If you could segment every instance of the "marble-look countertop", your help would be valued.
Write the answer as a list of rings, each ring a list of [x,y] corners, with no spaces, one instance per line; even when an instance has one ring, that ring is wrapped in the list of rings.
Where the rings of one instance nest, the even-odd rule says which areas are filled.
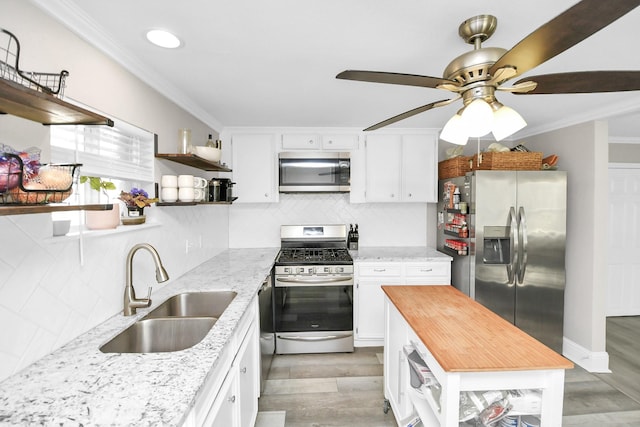
[[[136,315],[125,317],[121,314],[116,315],[13,376],[0,383],[0,425],[32,425],[81,426],[98,425],[175,426],[182,424],[194,403],[194,399],[210,371],[216,367],[222,350],[231,338],[239,321],[268,274],[279,248],[261,249],[231,249],[220,254],[166,285],[154,289],[152,307],[138,310]],[[187,291],[205,291],[210,290],[234,290],[237,295],[203,340],[193,347],[177,352],[138,354],[101,353],[99,347],[174,294]]]
[[[445,262],[452,262],[452,257],[446,254],[439,252],[434,248],[422,246],[416,247],[360,247],[357,251],[349,250],[355,262]]]

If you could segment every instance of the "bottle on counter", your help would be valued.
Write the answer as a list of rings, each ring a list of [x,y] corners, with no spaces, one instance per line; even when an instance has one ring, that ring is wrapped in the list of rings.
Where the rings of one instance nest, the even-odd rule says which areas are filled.
[[[358,224],[355,224],[355,228],[353,229],[353,233],[350,232],[351,238],[349,243],[348,244],[348,248],[351,250],[358,250],[358,241],[359,239]]]
[[[208,135],[208,141],[207,139],[206,145],[207,147],[216,148],[216,144],[213,139],[211,134]]]

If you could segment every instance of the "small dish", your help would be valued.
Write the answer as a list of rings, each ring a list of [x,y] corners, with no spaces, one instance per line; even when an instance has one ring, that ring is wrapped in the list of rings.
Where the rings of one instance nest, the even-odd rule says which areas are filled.
[[[145,223],[146,219],[146,216],[142,215],[143,216],[133,217],[122,217],[122,224],[125,225],[137,225]]]

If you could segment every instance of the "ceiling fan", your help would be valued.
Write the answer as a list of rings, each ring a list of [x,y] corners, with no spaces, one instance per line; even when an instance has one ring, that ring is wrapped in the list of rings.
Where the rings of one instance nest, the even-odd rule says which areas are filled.
[[[444,127],[440,138],[463,145],[469,136],[483,136],[493,131],[496,140],[500,140],[514,133],[526,125],[523,119],[513,110],[502,105],[495,97],[495,91],[503,91],[515,94],[562,94],[612,92],[640,90],[640,71],[589,71],[560,73],[532,76],[517,81],[510,86],[502,86],[507,82],[565,51],[639,6],[640,0],[582,0],[530,34],[509,50],[496,47],[482,47],[482,43],[493,34],[497,26],[497,19],[491,15],[479,15],[466,20],[459,26],[459,35],[468,43],[473,45],[474,49],[459,56],[449,63],[445,69],[442,78],[419,75],[372,71],[348,70],[339,73],[335,78],[350,80],[414,86],[447,90],[455,94],[455,98],[439,100],[405,112],[368,127],[365,131],[375,130],[434,108],[448,105],[462,98],[463,106]],[[472,109],[478,111],[479,107],[483,112],[474,124],[470,121]],[[497,122],[501,114],[503,124],[510,123],[507,127],[500,127]],[[459,132],[461,127],[465,128],[463,132]]]

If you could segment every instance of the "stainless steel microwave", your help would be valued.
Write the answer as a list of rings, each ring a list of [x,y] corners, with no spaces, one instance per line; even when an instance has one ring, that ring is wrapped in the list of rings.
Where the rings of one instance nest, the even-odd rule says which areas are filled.
[[[350,192],[350,172],[351,166],[350,153],[346,152],[280,152],[279,157],[279,192],[284,193],[321,192]]]

